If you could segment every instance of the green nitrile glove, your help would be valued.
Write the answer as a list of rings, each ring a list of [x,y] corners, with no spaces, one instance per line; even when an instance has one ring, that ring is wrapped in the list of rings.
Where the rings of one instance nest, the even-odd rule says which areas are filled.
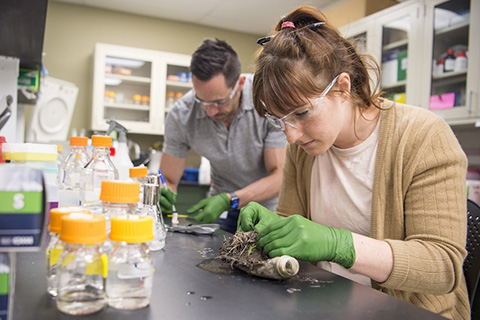
[[[281,219],[280,216],[259,204],[255,202],[251,202],[241,209],[237,224],[237,230],[245,232],[252,231],[252,227],[257,231],[261,232],[266,226],[275,221]]]
[[[293,215],[268,225],[257,237],[257,244],[266,253],[271,257],[285,255],[289,255],[303,261],[331,261],[341,265],[348,269],[355,263],[355,249],[353,243],[352,233],[348,230],[323,226],[299,215]]]
[[[202,200],[186,211],[189,215],[200,211],[200,213],[195,216],[191,217],[191,219],[205,223],[212,223],[216,222],[221,214],[226,211],[230,208],[230,202],[227,193],[223,193],[216,195]]]
[[[160,189],[160,200],[159,200],[162,213],[166,214],[170,214],[173,212],[172,207],[176,202],[177,198],[177,192],[172,191],[167,188],[164,187]]]

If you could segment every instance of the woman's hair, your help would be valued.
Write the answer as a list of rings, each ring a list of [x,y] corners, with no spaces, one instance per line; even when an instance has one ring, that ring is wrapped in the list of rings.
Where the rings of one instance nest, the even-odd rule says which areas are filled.
[[[268,37],[263,46],[257,54],[253,84],[254,105],[260,115],[264,115],[266,107],[268,112],[279,115],[288,113],[294,109],[309,103],[309,99],[317,97],[337,75],[345,71],[350,77],[351,81],[350,100],[361,110],[372,105],[378,106],[376,101],[380,94],[378,90],[378,82],[380,71],[377,63],[370,56],[359,54],[352,43],[340,35],[339,31],[327,22],[325,17],[317,8],[306,6],[293,11],[279,21],[274,29],[272,36]],[[375,80],[370,80],[369,69],[375,74]],[[373,93],[369,81],[375,81]],[[324,22],[324,24],[311,25],[318,22]]]
[[[241,70],[241,65],[237,54],[231,46],[224,41],[217,39],[212,39],[206,38],[193,54],[190,67],[192,74],[201,81],[208,81],[220,73],[224,75],[226,83],[228,87],[233,87],[240,76]]]

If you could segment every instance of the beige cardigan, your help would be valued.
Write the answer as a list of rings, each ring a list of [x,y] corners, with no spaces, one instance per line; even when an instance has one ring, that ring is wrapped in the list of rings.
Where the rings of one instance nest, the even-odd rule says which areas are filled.
[[[394,261],[392,273],[384,283],[371,282],[373,287],[386,293],[452,319],[470,319],[470,307],[462,267],[466,252],[466,157],[455,136],[446,122],[429,111],[420,108],[384,101],[381,122],[380,134],[373,181],[370,237],[387,241],[392,248]],[[310,193],[311,175],[314,157],[307,155],[298,145],[288,145],[284,168],[284,175],[277,212],[284,216],[299,214],[310,218]]]

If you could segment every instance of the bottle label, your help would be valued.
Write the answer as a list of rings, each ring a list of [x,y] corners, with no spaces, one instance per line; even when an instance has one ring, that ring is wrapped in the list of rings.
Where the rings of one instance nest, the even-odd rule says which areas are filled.
[[[455,64],[455,60],[453,59],[446,59],[444,63],[444,67],[445,71],[453,71],[454,69]]]
[[[72,254],[67,254],[63,259],[61,262],[62,267],[66,266],[67,265],[73,261],[75,260],[75,256]]]
[[[118,278],[121,279],[129,279],[144,278],[149,277],[153,275],[153,269],[150,263],[146,262],[140,262],[142,263],[128,264],[122,264],[118,266]]]
[[[59,247],[52,248],[49,253],[49,266],[52,267],[52,266],[57,264],[63,250],[63,246],[57,246]]]
[[[100,275],[104,276],[105,272],[104,273],[104,269],[108,268],[105,262],[105,259],[101,257],[98,258],[93,261],[86,264],[85,273],[87,275]]]

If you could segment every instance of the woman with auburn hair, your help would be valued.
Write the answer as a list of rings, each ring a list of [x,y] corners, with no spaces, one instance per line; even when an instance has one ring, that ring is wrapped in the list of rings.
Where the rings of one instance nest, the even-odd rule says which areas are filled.
[[[278,21],[272,35],[257,40],[262,47],[256,59],[253,88],[255,109],[286,135],[288,141],[279,203],[275,213],[253,202],[241,210],[237,228],[242,231],[258,230],[258,247],[272,257],[286,254],[302,260],[316,262],[321,267],[452,319],[470,319],[470,306],[462,267],[466,252],[466,157],[451,129],[446,122],[427,110],[394,102],[380,97],[378,83],[380,71],[374,60],[357,52],[352,44],[327,22],[323,14],[314,7],[300,7]]]

